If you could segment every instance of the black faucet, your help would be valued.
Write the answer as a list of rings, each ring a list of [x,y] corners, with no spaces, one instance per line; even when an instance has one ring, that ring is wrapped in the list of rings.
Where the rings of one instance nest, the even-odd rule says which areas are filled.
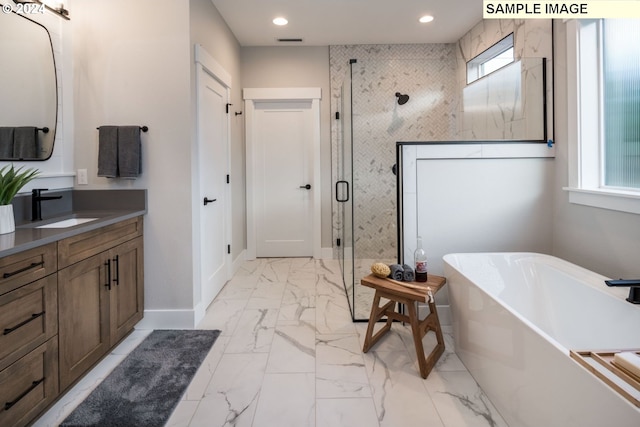
[[[41,193],[43,191],[48,191],[48,189],[32,189],[32,221],[42,220],[41,207],[41,201],[60,199],[63,197],[61,196],[42,196]]]
[[[605,280],[605,285],[612,287],[630,287],[629,297],[626,300],[631,303],[636,304],[640,304],[640,279],[636,280],[626,280],[621,279],[617,280]]]

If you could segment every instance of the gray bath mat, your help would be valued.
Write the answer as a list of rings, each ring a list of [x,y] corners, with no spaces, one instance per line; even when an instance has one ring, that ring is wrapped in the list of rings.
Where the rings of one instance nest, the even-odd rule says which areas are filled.
[[[109,375],[65,420],[60,426],[66,427],[85,426],[116,427],[141,427],[164,426],[181,398],[194,375],[219,335],[220,331],[216,330],[155,330],[114,369]]]

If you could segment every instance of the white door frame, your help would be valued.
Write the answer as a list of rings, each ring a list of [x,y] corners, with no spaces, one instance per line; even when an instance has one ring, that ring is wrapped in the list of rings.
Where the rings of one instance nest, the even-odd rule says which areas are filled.
[[[197,135],[195,148],[193,152],[192,163],[193,167],[192,180],[193,187],[192,194],[193,245],[194,263],[193,267],[195,319],[194,328],[204,316],[206,309],[204,305],[201,279],[201,269],[202,255],[200,250],[202,237],[200,231],[200,207],[202,203],[200,196],[200,179],[199,154],[200,136]],[[200,45],[196,43],[195,48],[196,82],[196,93],[199,93],[198,89],[202,84],[202,79],[206,73],[214,77],[227,90],[227,99],[230,100],[232,79],[230,74]],[[225,230],[225,243],[229,244],[232,240],[232,213],[231,209],[232,203],[231,185],[226,185],[225,190],[226,207],[225,212],[225,220],[228,225]],[[227,170],[230,171],[231,136],[230,118],[227,114]],[[225,261],[226,267],[226,281],[232,277],[232,255],[227,252]],[[197,104],[199,109],[200,100],[198,95]]]
[[[255,161],[254,123],[255,106],[256,102],[307,100],[311,102],[313,121],[313,139],[311,143],[311,148],[313,159],[311,166],[312,170],[313,206],[313,244],[313,258],[321,259],[321,214],[320,197],[321,191],[320,168],[320,110],[321,88],[245,88],[242,93],[245,102],[246,150],[246,181],[247,225],[247,249],[246,258],[252,260],[256,258],[256,220],[255,216],[256,196],[254,191],[256,178],[253,172]]]

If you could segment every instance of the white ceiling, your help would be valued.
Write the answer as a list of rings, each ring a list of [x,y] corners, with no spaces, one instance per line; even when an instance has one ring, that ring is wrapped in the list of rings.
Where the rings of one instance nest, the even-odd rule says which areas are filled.
[[[351,44],[402,44],[425,43],[450,43],[456,41],[482,19],[482,0],[211,0],[214,4],[242,46],[307,45],[321,46]],[[276,16],[284,16],[290,23],[282,28],[271,23]],[[426,13],[435,17],[434,21],[425,25],[418,22],[418,18]],[[303,43],[277,42],[276,38],[303,38]]]

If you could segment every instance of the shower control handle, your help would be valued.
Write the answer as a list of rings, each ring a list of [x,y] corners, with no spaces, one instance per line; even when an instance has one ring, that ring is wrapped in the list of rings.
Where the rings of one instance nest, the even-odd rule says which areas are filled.
[[[307,185],[301,186],[298,188],[310,190],[311,189],[311,185],[309,184],[305,184]]]

